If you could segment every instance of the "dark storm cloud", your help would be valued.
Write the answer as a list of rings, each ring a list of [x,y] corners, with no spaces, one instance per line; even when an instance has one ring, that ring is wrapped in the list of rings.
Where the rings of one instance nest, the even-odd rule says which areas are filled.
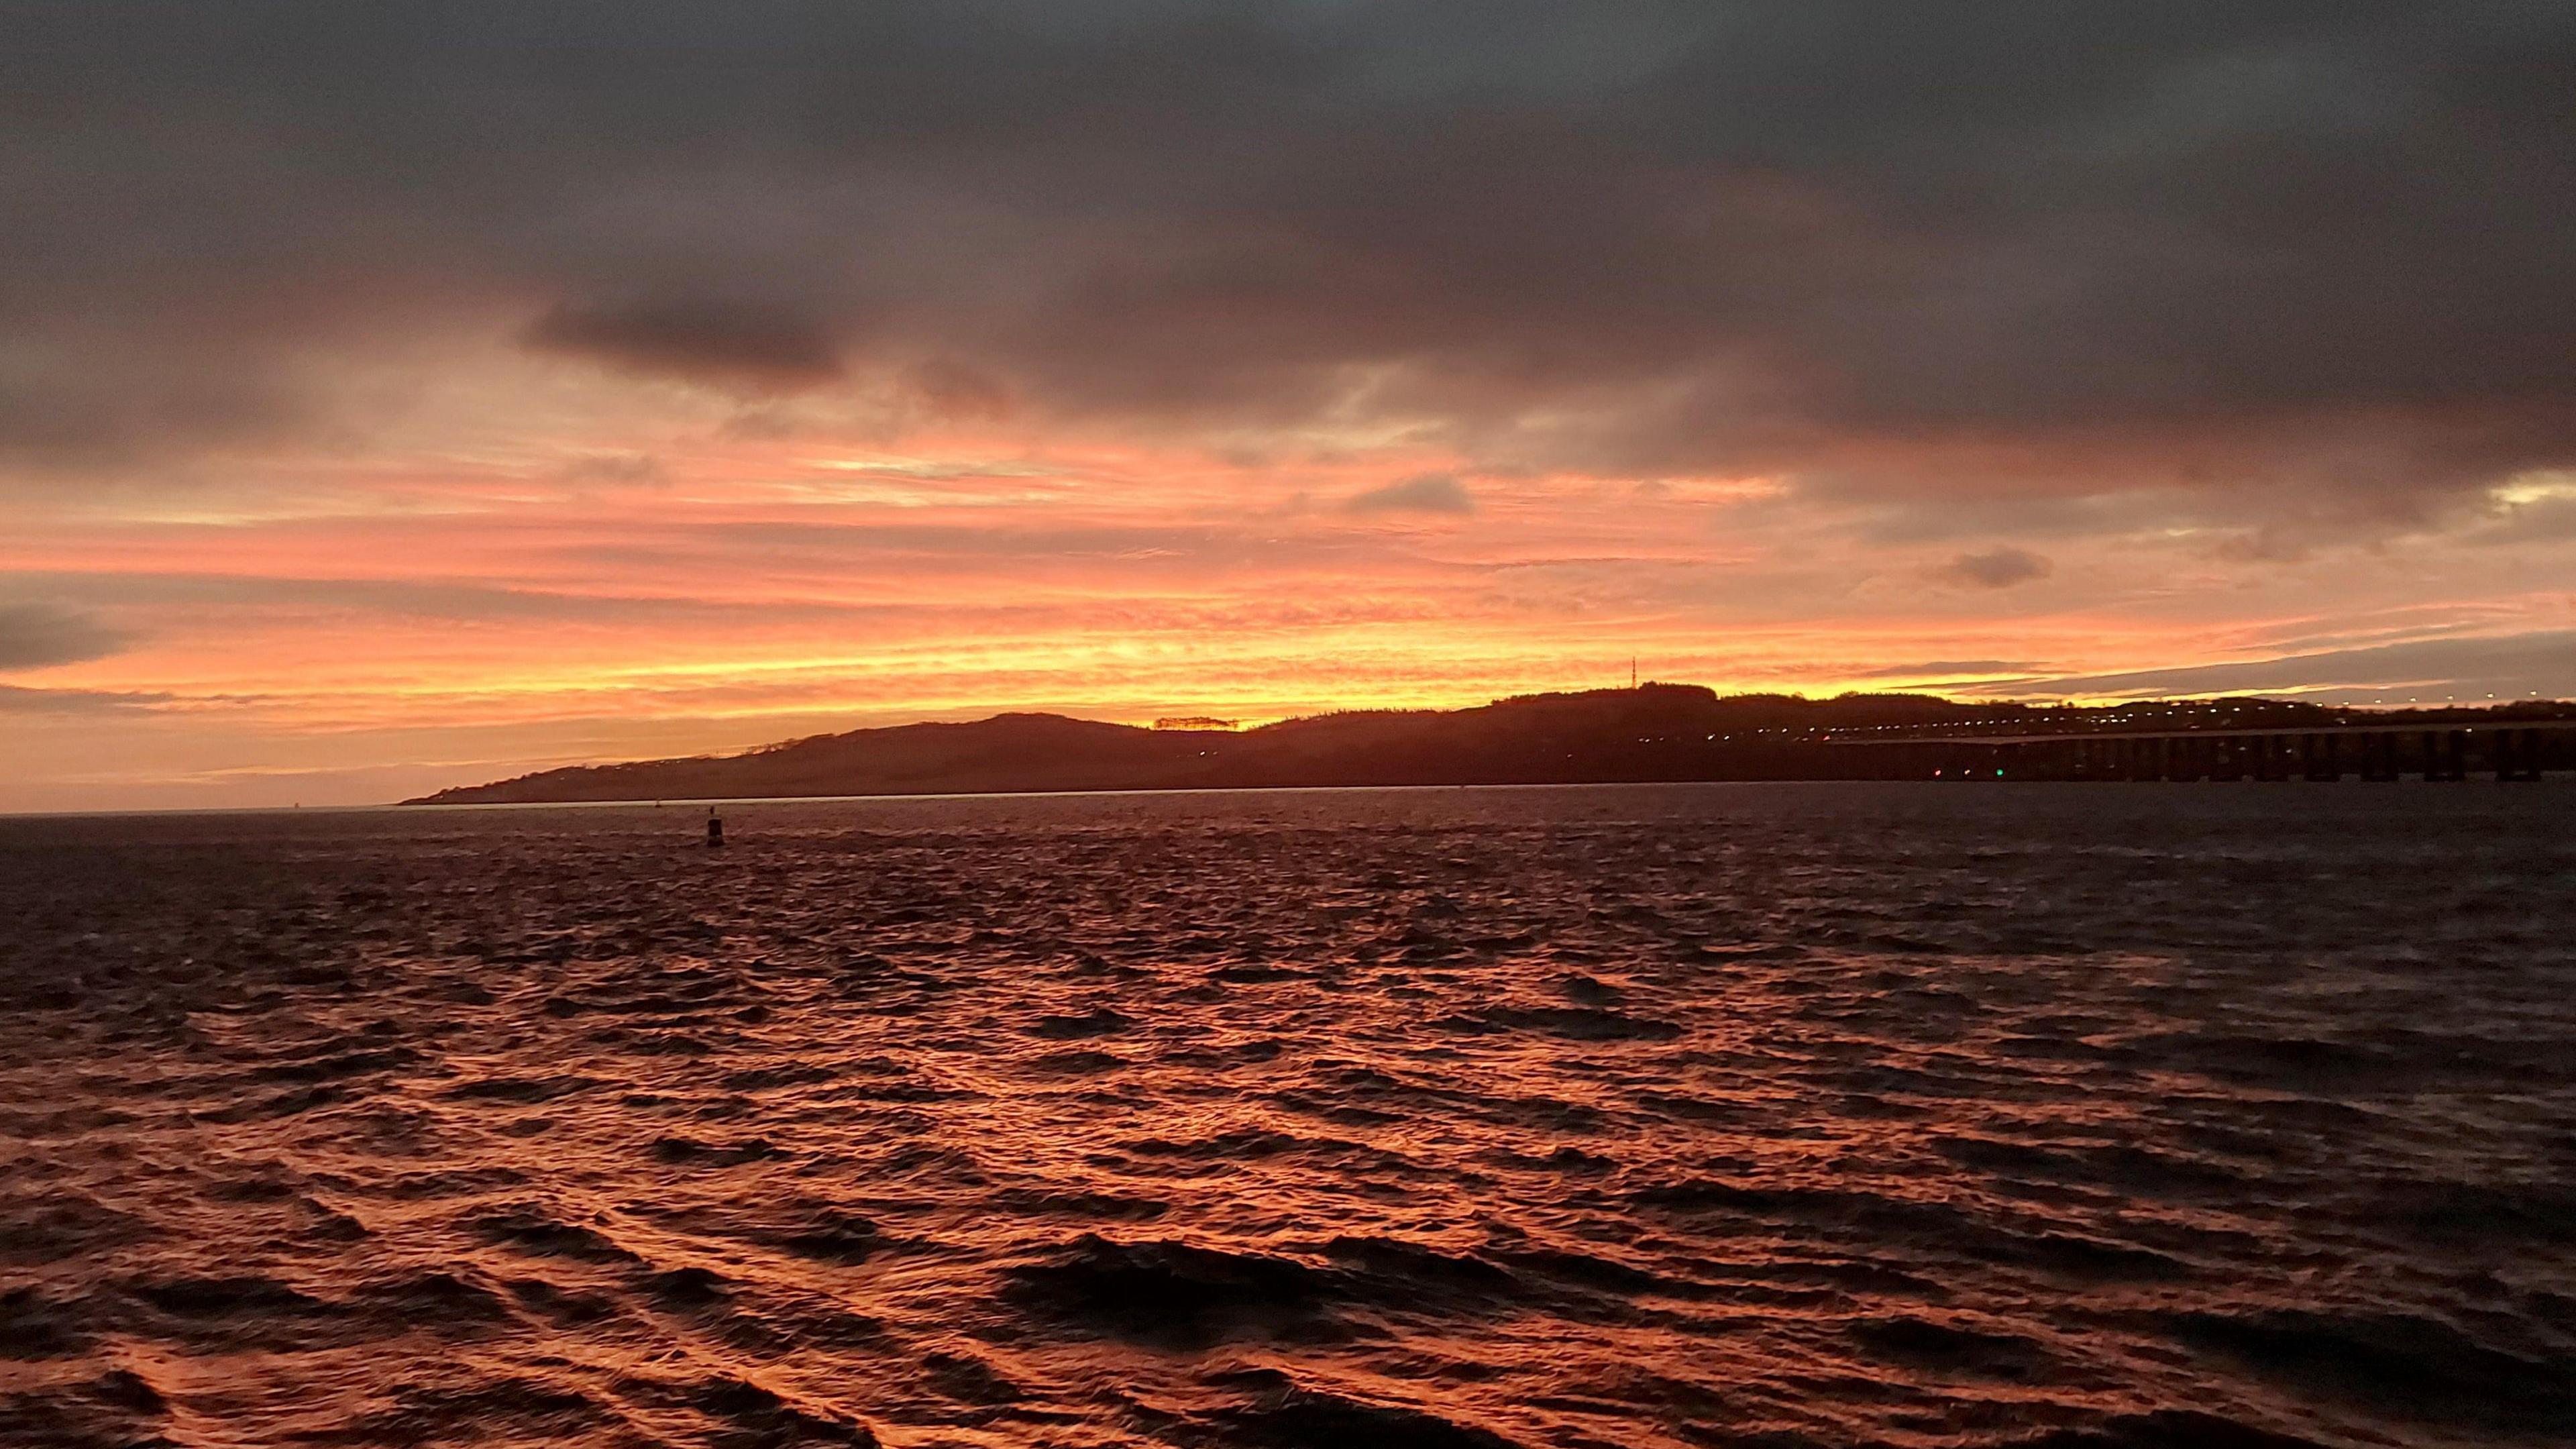
[[[1984,551],[1959,554],[1941,570],[1941,577],[1954,584],[1987,589],[2002,589],[2047,576],[2053,570],[2050,561],[2044,557],[2017,547],[2004,546]]]
[[[836,345],[823,328],[786,310],[745,304],[690,300],[601,308],[556,307],[528,329],[522,340],[534,349],[585,358],[624,370],[761,391],[795,391],[817,386],[843,376]]]
[[[23,670],[85,661],[119,653],[130,643],[125,635],[86,616],[44,604],[0,604],[0,670]]]
[[[1323,422],[1406,426],[1494,463],[1610,470],[1785,470],[1861,491],[2080,493],[2143,485],[2360,497],[2364,517],[2576,457],[2576,106],[2576,6],[2289,0],[2131,4],[1289,3],[196,4],[9,4],[0,70],[0,447],[105,456],[261,435],[300,416],[289,359],[473,319],[608,364],[755,391],[831,385],[838,374],[971,379],[978,405],[1200,432]],[[231,379],[203,398],[172,379]],[[756,316],[706,298],[767,298]]]

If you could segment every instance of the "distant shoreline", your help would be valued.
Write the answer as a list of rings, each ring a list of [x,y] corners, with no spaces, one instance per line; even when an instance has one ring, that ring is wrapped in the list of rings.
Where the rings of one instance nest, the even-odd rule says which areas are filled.
[[[109,810],[0,811],[0,823],[17,822],[211,817],[328,817],[378,814],[408,816],[547,810],[631,810],[717,808],[890,802],[1292,794],[1530,791],[1798,786],[1803,787],[1919,785],[1950,791],[1949,781],[1849,777],[1826,779],[1595,780],[1448,784],[1332,784],[1135,787],[1099,789],[1044,789],[642,799],[540,799],[470,802],[411,800],[342,805],[173,807]],[[2087,782],[2038,779],[2008,779],[1998,783],[2017,788],[2082,784]],[[2567,772],[2551,771],[2551,783],[2565,784]],[[2189,784],[2175,781],[2133,781],[2137,784]]]
[[[2233,737],[2327,735],[2356,730],[2543,731],[2547,767],[2567,769],[2576,704],[2541,701],[2486,707],[2381,712],[2268,699],[2145,702],[2116,706],[2035,706],[1900,694],[1848,695],[1826,701],[1779,695],[1719,696],[1703,686],[1651,683],[1624,689],[1526,696],[1454,711],[1356,711],[1294,719],[1243,731],[1152,729],[1045,714],[1006,714],[970,723],[922,723],[803,738],[735,754],[569,767],[407,799],[403,807],[797,800],[1251,789],[1347,789],[1956,778],[1973,763],[1977,778],[2029,778],[2014,758],[2053,778],[2111,778],[2070,747],[2073,741],[2166,738],[2191,745],[2154,777],[2190,767],[2222,780],[2234,769],[2263,778],[2280,764],[2272,752],[2201,746]],[[2515,768],[2524,757],[2484,741],[2411,745],[2399,765],[2441,777],[2486,749],[2490,768]],[[2377,778],[2384,759],[2336,756],[2335,771]],[[2143,778],[2140,759],[2125,756],[2117,778]]]

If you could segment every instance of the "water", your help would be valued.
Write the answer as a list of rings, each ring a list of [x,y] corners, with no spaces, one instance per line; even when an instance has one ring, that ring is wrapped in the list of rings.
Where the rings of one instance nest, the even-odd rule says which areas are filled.
[[[1122,1445],[1237,1446],[2546,1445],[2576,1438],[2576,839],[2564,786],[1740,786],[1079,797],[738,805],[726,851],[701,850],[696,810],[563,809],[0,821],[0,1443],[85,1445]]]

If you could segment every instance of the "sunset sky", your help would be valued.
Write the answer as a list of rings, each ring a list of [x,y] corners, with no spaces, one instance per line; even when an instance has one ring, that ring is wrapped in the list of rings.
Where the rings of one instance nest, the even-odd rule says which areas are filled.
[[[1029,708],[1140,722],[1171,713],[1266,719],[1340,706],[1448,705],[1650,676],[1742,691],[1907,688],[2036,699],[2249,690],[2364,703],[2576,695],[2576,14],[2567,3],[1305,4],[0,4],[0,810],[364,803],[576,761],[731,749],[822,730]]]

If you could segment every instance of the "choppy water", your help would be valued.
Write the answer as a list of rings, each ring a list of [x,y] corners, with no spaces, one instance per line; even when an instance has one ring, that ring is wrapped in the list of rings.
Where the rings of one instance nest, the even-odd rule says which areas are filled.
[[[1493,1449],[1507,1445],[2539,1445],[2576,1439],[2576,804],[2563,786],[1762,786],[1065,798],[737,806],[718,854],[682,808],[0,821],[0,1443],[84,1445],[1133,1445]]]

